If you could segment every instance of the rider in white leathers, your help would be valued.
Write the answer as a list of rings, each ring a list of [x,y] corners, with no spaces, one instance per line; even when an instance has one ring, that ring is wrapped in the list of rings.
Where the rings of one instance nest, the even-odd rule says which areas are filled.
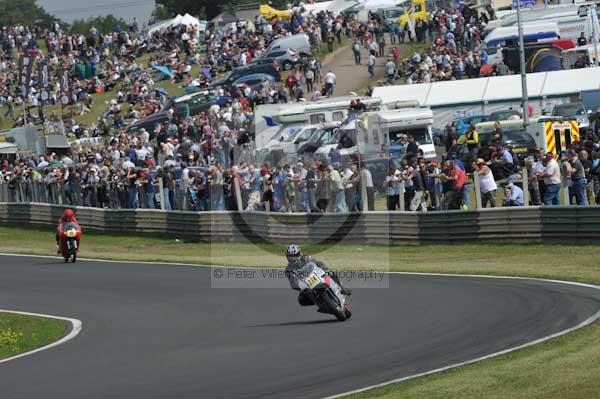
[[[317,266],[326,271],[328,270],[326,266],[323,262],[318,261],[309,255],[302,255],[300,247],[294,244],[290,244],[286,250],[286,257],[288,261],[288,264],[285,270],[286,278],[287,276],[291,288],[295,290],[299,290],[298,281],[294,272],[300,269],[309,262],[314,262]],[[309,306],[314,305],[314,302],[301,291],[298,297],[298,301],[301,306]],[[341,293],[348,296],[351,295],[351,291],[343,287],[336,273],[330,272],[329,273],[331,277],[342,289]]]

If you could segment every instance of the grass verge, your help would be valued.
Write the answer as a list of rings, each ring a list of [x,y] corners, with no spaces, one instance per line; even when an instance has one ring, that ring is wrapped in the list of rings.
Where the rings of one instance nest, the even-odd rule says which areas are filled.
[[[600,267],[597,256],[597,245],[523,245],[466,243],[455,245],[434,245],[390,247],[361,245],[338,245],[330,246],[302,245],[306,252],[316,254],[333,268],[356,270],[380,270],[420,272],[518,276],[558,279],[600,284]],[[247,243],[195,243],[178,236],[160,237],[144,237],[128,235],[115,235],[86,231],[83,237],[79,257],[124,261],[144,261],[260,267],[282,267],[285,260],[283,255],[285,246],[276,244],[258,245]],[[0,230],[0,252],[42,255],[51,255],[55,253],[54,233],[52,229],[42,228],[19,228],[2,226]]]
[[[48,318],[0,312],[0,359],[6,358],[30,351],[39,347],[46,345],[59,339],[65,334],[66,324],[62,321]]]
[[[376,398],[408,398],[412,399],[453,398],[469,399],[490,398],[528,398],[551,399],[600,397],[600,324],[597,323],[576,332],[530,348],[473,365],[355,395],[353,399]],[[305,251],[316,254],[333,268],[358,269],[388,269],[394,271],[499,275],[548,278],[600,284],[600,266],[597,260],[597,245],[522,245],[465,243],[464,245],[438,245],[395,247],[344,245],[330,247],[303,245]],[[112,260],[148,261],[265,267],[280,267],[284,264],[283,245],[224,244],[188,243],[175,237],[158,237],[112,236],[87,231],[82,241],[81,256]],[[26,253],[48,255],[54,252],[53,233],[48,229],[22,229],[0,226],[0,252]]]

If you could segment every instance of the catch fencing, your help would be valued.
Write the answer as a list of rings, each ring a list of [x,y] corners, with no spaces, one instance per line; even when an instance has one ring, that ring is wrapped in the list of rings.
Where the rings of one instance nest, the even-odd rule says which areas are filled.
[[[203,242],[302,243],[330,244],[339,242],[359,244],[397,245],[439,243],[540,243],[545,242],[568,243],[600,243],[600,207],[558,207],[518,207],[485,209],[477,211],[415,212],[374,212],[339,214],[320,214],[253,212],[191,212],[136,209],[132,210],[76,207],[75,210],[84,230],[102,231],[118,234],[161,235]],[[0,224],[19,226],[54,226],[66,206],[32,203],[0,203]]]

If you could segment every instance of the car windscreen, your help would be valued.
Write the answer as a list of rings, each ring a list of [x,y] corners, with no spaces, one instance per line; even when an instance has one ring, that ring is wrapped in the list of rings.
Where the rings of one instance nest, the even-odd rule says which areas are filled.
[[[475,116],[467,118],[466,118],[465,122],[468,124],[472,123],[475,124],[476,124],[488,121],[488,117],[486,116]]]
[[[404,10],[402,9],[395,9],[393,10],[388,10],[384,11],[384,17],[387,19],[399,18],[404,14]]]
[[[511,131],[503,132],[503,140],[502,140],[504,144],[513,144],[528,145],[535,144],[535,141],[531,135],[527,131],[523,130],[518,130],[516,131]]]
[[[390,143],[395,143],[398,141],[400,134],[412,135],[415,139],[420,145],[431,144],[432,142],[431,136],[427,127],[423,127],[419,128],[408,128],[394,129],[390,129],[389,134]]]
[[[308,140],[313,134],[316,130],[316,128],[311,128],[313,129],[307,129],[301,132],[297,140],[298,142],[302,142]]]
[[[336,134],[337,129],[331,128],[327,128],[329,129],[324,129],[321,136],[319,137],[319,141],[323,144],[333,144],[337,143],[337,138],[335,132]]]
[[[554,107],[552,115],[555,116],[563,116],[567,117],[571,116],[584,115],[585,111],[581,104],[564,104],[562,105],[557,105]]]

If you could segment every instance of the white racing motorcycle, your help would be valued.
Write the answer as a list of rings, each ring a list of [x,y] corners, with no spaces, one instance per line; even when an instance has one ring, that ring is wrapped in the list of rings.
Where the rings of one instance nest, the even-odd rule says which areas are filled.
[[[315,303],[321,313],[334,314],[339,321],[344,321],[350,318],[352,313],[346,296],[341,293],[342,289],[330,275],[329,273],[321,268],[313,262],[308,262],[301,268],[295,271],[298,282],[299,289]]]

